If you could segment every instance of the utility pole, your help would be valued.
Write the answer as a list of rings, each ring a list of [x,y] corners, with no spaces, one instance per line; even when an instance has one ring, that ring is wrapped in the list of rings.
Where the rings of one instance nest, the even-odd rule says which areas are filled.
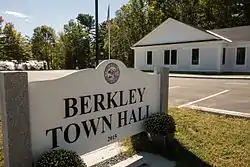
[[[99,63],[100,52],[99,43],[99,28],[98,13],[99,13],[98,10],[98,0],[95,0],[95,13],[96,27],[96,67]]]

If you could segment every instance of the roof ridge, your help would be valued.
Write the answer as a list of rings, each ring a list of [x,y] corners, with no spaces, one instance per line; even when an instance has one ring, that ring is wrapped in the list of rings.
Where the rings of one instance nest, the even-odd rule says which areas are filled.
[[[232,27],[222,28],[211,29],[208,31],[218,30],[231,29],[245,27],[250,27],[250,25],[245,25],[243,26],[236,26]]]

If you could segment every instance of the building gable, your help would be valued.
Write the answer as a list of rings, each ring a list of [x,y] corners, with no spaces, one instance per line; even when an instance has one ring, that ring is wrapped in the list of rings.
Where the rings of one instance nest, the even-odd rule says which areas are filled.
[[[160,44],[177,43],[183,43],[193,41],[191,42],[197,41],[216,40],[220,39],[220,38],[210,34],[205,31],[203,31],[183,23],[178,21],[171,18],[169,18],[154,30],[143,38],[138,42],[134,45],[134,47],[139,46],[156,45]]]

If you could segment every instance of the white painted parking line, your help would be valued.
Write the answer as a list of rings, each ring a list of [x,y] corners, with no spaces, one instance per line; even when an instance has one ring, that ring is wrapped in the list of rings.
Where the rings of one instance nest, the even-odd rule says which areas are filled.
[[[181,88],[179,87],[181,86],[171,86],[173,87],[169,87],[169,89]]]
[[[211,95],[197,100],[195,101],[189,102],[185,104],[178,106],[178,108],[180,108],[194,104],[200,102],[214,97],[228,92],[230,90],[224,90],[224,91]]]
[[[250,118],[250,114],[249,113],[245,113],[234,111],[220,109],[210,108],[197,106],[193,105],[190,105],[187,107],[192,109],[204,111],[215,113],[228,115],[237,116],[243,117]]]
[[[225,83],[228,85],[249,85],[249,83],[240,83],[235,82],[231,83]]]

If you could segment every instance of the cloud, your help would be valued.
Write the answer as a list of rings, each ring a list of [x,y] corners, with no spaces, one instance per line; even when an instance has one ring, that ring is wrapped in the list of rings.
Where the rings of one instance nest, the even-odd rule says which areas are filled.
[[[30,17],[22,13],[11,11],[4,11],[3,13],[5,14],[14,16],[20,18],[27,18]]]

